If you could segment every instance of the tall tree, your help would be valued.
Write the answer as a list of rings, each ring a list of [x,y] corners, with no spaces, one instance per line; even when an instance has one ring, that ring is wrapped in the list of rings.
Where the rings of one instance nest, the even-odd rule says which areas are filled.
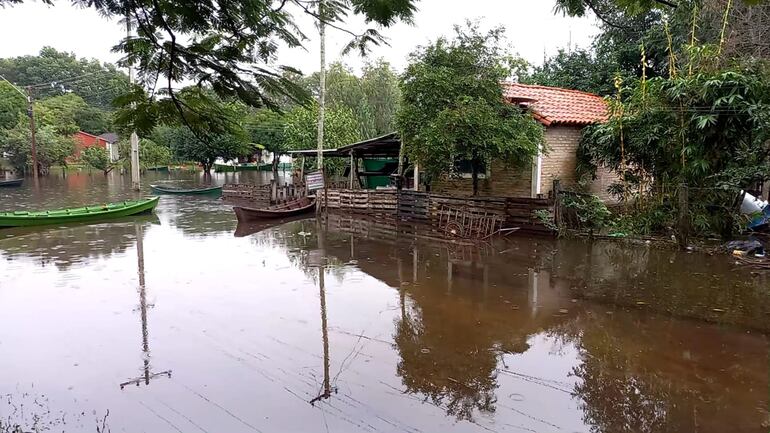
[[[398,77],[389,63],[381,58],[372,63],[368,63],[364,66],[361,80],[363,89],[374,123],[374,135],[379,136],[394,132],[396,128],[395,122],[401,96],[398,84]]]
[[[522,81],[526,83],[566,88],[604,95],[614,94],[615,89],[613,85],[614,75],[619,71],[614,63],[605,57],[601,57],[588,50],[578,49],[570,52],[559,50],[558,54],[546,60],[543,65],[535,67],[533,73]]]
[[[273,154],[273,162],[272,166],[273,178],[277,179],[278,168],[281,155],[286,153],[289,149],[287,144],[285,132],[286,124],[285,115],[271,110],[262,109],[249,116],[245,123],[245,129],[252,142],[263,147],[264,149]]]
[[[0,130],[5,130],[12,129],[19,121],[20,115],[25,112],[26,102],[25,97],[9,83],[0,80]]]
[[[530,161],[543,144],[543,128],[527,113],[503,100],[502,82],[511,75],[510,58],[501,45],[504,29],[496,28],[486,34],[480,34],[477,25],[469,23],[467,28],[455,27],[456,37],[452,40],[441,38],[426,47],[422,47],[410,56],[410,62],[401,80],[403,102],[398,115],[398,126],[408,154],[423,167],[429,178],[437,178],[451,172],[457,162],[467,162],[471,165],[474,195],[478,194],[478,178],[483,167],[495,158],[513,165],[519,165]]]
[[[36,99],[43,99],[71,92],[78,93],[88,105],[105,110],[112,109],[112,101],[118,96],[129,90],[128,77],[111,64],[101,63],[96,60],[78,59],[74,54],[58,51],[50,47],[44,47],[37,56],[25,56],[0,59],[0,74],[19,86],[34,86],[33,94]]]
[[[295,99],[306,100],[308,96],[283,71],[296,71],[293,67],[275,64],[276,53],[280,46],[296,47],[301,45],[306,33],[299,25],[301,16],[311,16],[315,23],[318,17],[317,0],[258,0],[246,2],[231,0],[206,0],[191,2],[163,0],[74,0],[79,4],[92,8],[107,17],[129,17],[137,34],[117,44],[116,50],[124,54],[124,62],[135,63],[139,82],[149,88],[160,86],[163,90],[148,94],[137,91],[120,102],[143,113],[135,116],[121,116],[122,121],[130,120],[144,123],[133,125],[135,129],[149,131],[173,109],[176,115],[187,115],[175,89],[178,82],[189,80],[211,88],[222,98],[236,98],[251,106],[276,108],[275,95],[288,95]],[[344,22],[357,15],[368,25],[387,27],[401,20],[409,21],[414,13],[416,0],[373,1],[369,0],[328,1],[322,18],[327,27],[349,33],[351,40],[345,49],[366,52],[369,45],[382,43],[386,40],[376,28],[353,29]],[[207,126],[193,123],[192,119],[185,119],[187,125],[203,133],[207,132]],[[168,97],[174,104],[154,104],[162,100],[157,96]],[[24,0],[0,0],[0,4],[16,4]]]
[[[316,126],[317,126],[318,108],[315,104],[310,107],[298,107],[289,112],[286,117],[285,137],[286,147],[295,150],[304,150],[316,148],[318,138]],[[361,140],[360,131],[354,115],[346,108],[336,108],[327,110],[324,126],[324,136],[323,149],[333,149]],[[335,164],[334,160],[324,160],[324,166],[331,173],[339,170],[340,166]]]

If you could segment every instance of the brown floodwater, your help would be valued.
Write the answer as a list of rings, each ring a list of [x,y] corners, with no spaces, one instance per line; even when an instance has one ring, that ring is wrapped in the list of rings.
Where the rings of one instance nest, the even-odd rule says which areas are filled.
[[[345,216],[300,219],[271,225],[238,226],[231,208],[212,197],[162,196],[155,214],[94,225],[0,230],[0,432],[21,431],[130,432],[769,432],[770,275],[738,268],[728,257],[656,249],[647,246],[518,236],[476,246],[430,240],[404,226]],[[46,208],[113,201],[133,196],[127,179],[114,175],[74,173],[46,177],[40,189],[0,189],[0,210]],[[159,179],[199,183],[199,174],[151,174],[144,184]],[[240,173],[239,181],[266,181],[264,173]],[[214,183],[232,182],[233,174],[215,176]]]

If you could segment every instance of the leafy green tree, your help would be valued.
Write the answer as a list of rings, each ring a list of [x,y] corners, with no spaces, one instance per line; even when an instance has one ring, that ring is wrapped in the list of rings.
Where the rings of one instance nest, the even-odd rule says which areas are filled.
[[[56,96],[40,101],[35,104],[35,113],[37,123],[53,128],[58,134],[67,135],[72,135],[81,129],[77,121],[78,114],[89,107],[82,98],[74,94],[64,94],[66,95]]]
[[[237,158],[247,152],[248,143],[245,137],[232,134],[211,134],[207,136],[207,141],[203,141],[188,128],[183,126],[175,127],[161,127],[154,133],[152,142],[162,147],[168,146],[172,153],[178,160],[187,161],[194,161],[202,165],[204,173],[210,174],[212,166],[219,157],[225,160]]]
[[[524,80],[525,83],[565,88],[584,91],[601,95],[609,95],[615,93],[614,78],[617,68],[614,63],[605,58],[600,58],[590,51],[580,49],[570,52],[559,50],[558,54],[546,60],[542,66],[535,67],[533,73]]]
[[[478,176],[483,167],[495,158],[513,165],[521,165],[531,160],[543,143],[543,129],[531,116],[515,106],[504,101],[502,83],[511,73],[509,58],[501,47],[504,28],[497,28],[484,35],[478,32],[478,26],[469,23],[467,28],[455,27],[456,35],[452,41],[443,38],[413,53],[401,81],[403,100],[398,116],[399,131],[411,159],[418,162],[430,178],[437,178],[452,172],[452,168],[457,162],[466,161],[471,165],[474,195],[478,194]]]
[[[0,80],[0,130],[6,130],[11,129],[16,126],[19,121],[19,117],[24,113],[26,105],[26,101],[23,95],[21,94],[8,83]]]
[[[286,117],[286,125],[284,134],[287,147],[293,150],[304,150],[317,148],[317,130],[316,123],[318,115],[318,106],[314,104],[308,108],[298,107],[289,112]],[[360,131],[354,115],[348,108],[334,108],[326,111],[326,119],[324,125],[324,149],[333,149],[357,142],[361,140]],[[324,158],[325,168],[328,172],[338,172],[342,166],[340,161],[336,161],[332,158]]]
[[[374,121],[374,136],[380,136],[396,131],[396,115],[400,102],[401,95],[397,75],[389,63],[379,58],[375,63],[368,63],[364,66],[361,80],[363,89]]]
[[[398,76],[387,62],[381,59],[373,63],[367,63],[363,69],[363,73],[360,77],[354,74],[350,68],[339,62],[332,63],[326,73],[326,105],[331,108],[344,108],[350,110],[359,126],[360,136],[364,139],[371,138],[393,132],[395,128],[395,114],[399,103],[400,93],[398,86]],[[317,95],[319,91],[319,76],[317,72],[301,80],[302,86],[308,89],[313,95]]]
[[[283,114],[271,110],[263,109],[255,112],[249,116],[245,123],[245,129],[252,142],[263,147],[264,149],[273,154],[273,162],[272,166],[273,178],[277,179],[278,168],[280,160],[280,156],[289,150],[285,135],[286,121]]]
[[[81,155],[81,161],[86,165],[90,167],[101,171],[106,175],[118,165],[112,162],[109,154],[107,150],[101,147],[95,146],[85,148]]]
[[[111,118],[110,114],[96,107],[90,106],[76,108],[74,112],[74,120],[80,130],[87,132],[94,135],[99,135],[111,131]]]
[[[36,143],[39,172],[44,174],[48,172],[52,165],[66,165],[66,159],[74,153],[74,141],[69,137],[60,135],[51,126],[41,126],[36,132]],[[18,171],[25,171],[32,165],[31,152],[31,141],[29,125],[26,121],[18,122],[16,127],[8,131],[0,145],[0,153],[5,153],[14,169]]]
[[[167,0],[111,0],[107,1],[77,1],[109,18],[129,16],[137,35],[121,40],[115,50],[124,55],[126,61],[136,65],[139,82],[160,90],[149,95],[137,87],[118,102],[138,113],[132,116],[122,116],[116,120],[133,122],[121,126],[149,132],[166,118],[190,114],[178,97],[174,84],[189,80],[211,89],[222,99],[236,99],[252,107],[277,108],[276,100],[283,96],[305,102],[309,95],[284,72],[299,72],[292,67],[275,63],[276,52],[280,46],[299,47],[316,28],[313,24],[318,18],[318,3],[301,0],[258,0],[246,2],[230,0],[183,2]],[[334,1],[328,0],[322,18],[330,28],[340,29],[352,36],[344,51],[358,50],[365,53],[371,44],[383,43],[385,38],[378,29],[391,26],[399,21],[411,21],[417,0],[372,1],[368,0]],[[209,133],[207,122],[214,119],[208,111],[203,122],[197,123],[190,119],[183,120],[198,135]],[[346,23],[353,17],[359,17],[368,28],[351,30]],[[0,0],[0,5],[19,4],[24,0]]]
[[[129,83],[126,74],[116,69],[114,65],[101,63],[96,60],[78,59],[74,54],[58,51],[50,47],[44,47],[37,56],[28,56],[0,59],[0,74],[19,86],[35,85],[33,96],[37,99],[44,99],[55,96],[60,96],[66,93],[73,92],[81,96],[88,105],[104,110],[109,110],[114,99],[119,95],[129,90]]]

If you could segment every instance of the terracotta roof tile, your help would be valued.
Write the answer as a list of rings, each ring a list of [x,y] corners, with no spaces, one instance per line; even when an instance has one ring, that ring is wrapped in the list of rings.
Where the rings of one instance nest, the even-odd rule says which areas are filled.
[[[534,85],[527,85],[516,83],[504,83],[504,96],[512,102],[516,102],[529,107],[536,119],[547,126],[555,124],[578,125],[586,125],[605,121],[608,116],[608,109],[605,100],[597,95],[580,91],[560,88]]]

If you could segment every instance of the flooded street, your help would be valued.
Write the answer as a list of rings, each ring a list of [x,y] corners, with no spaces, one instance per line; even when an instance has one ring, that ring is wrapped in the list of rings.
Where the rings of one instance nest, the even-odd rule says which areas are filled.
[[[476,247],[428,240],[399,227],[343,216],[303,219],[272,226],[238,226],[230,206],[206,196],[162,196],[155,214],[95,225],[0,230],[0,426],[20,424],[24,431],[117,432],[765,432],[770,429],[769,392],[770,275],[739,270],[725,257],[599,242],[512,237]],[[0,210],[60,207],[134,198],[126,178],[75,173],[45,179],[38,194],[30,188],[0,190]],[[143,180],[146,195],[153,180],[171,177],[197,183],[197,174],[151,174]],[[264,180],[265,173],[241,173],[240,182]],[[214,183],[234,182],[232,175],[215,175]]]

